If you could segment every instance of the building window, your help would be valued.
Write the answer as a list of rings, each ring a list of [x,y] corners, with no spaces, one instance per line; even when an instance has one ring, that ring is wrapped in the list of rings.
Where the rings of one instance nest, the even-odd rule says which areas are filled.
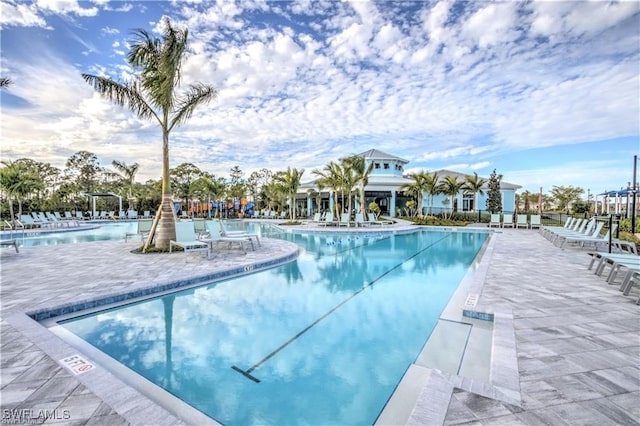
[[[465,193],[463,194],[462,205],[462,211],[473,211],[474,209],[475,194],[471,193]]]
[[[375,163],[374,166],[375,169],[379,169],[380,167],[380,163]]]
[[[384,169],[389,169],[389,163],[384,163]]]

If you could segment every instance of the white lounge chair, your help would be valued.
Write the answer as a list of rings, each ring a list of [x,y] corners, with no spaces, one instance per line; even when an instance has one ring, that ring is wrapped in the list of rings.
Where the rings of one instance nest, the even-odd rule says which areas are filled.
[[[355,224],[357,228],[359,226],[362,227],[371,225],[364,219],[364,214],[362,213],[356,213],[355,216]]]
[[[176,240],[170,240],[169,249],[171,253],[173,246],[177,246],[183,249],[185,256],[185,262],[189,253],[196,252],[206,252],[208,260],[210,257],[210,244],[203,241],[197,240],[194,227],[193,222],[178,222],[175,224]]]
[[[514,228],[513,218],[513,215],[511,214],[505,214],[503,215],[502,226],[503,228],[508,227]]]
[[[225,221],[219,220],[221,232],[222,237],[247,237],[253,240],[254,238],[258,246],[261,246],[260,235],[256,233],[251,233],[243,229],[239,230],[229,230]],[[252,246],[253,248],[253,243]]]
[[[523,228],[528,229],[529,225],[528,226],[527,215],[525,214],[518,214],[517,217],[516,228],[525,227]]]
[[[150,218],[146,220],[137,220],[135,232],[127,232],[125,235],[125,243],[129,237],[139,236],[142,241],[146,237],[147,237],[151,229],[153,222]]]
[[[327,226],[331,225],[332,226],[336,225],[336,222],[334,220],[334,214],[331,212],[327,212],[325,216],[324,220],[319,223],[320,226]]]
[[[496,227],[500,227],[501,224],[500,219],[500,214],[491,214],[490,220],[488,226],[490,228],[495,226]]]
[[[350,217],[349,213],[342,213],[339,221],[338,224],[339,227],[342,226],[350,227],[351,225]]]
[[[251,244],[253,250],[254,249],[252,240],[250,237],[246,237],[242,236],[234,237],[223,236],[221,226],[217,221],[213,220],[207,220],[205,222],[209,235],[206,237],[201,237],[199,241],[206,242],[211,248],[214,243],[218,244],[222,242],[226,242],[229,243],[229,247],[231,247],[233,243],[238,243],[239,248],[246,254],[245,244],[247,243]]]
[[[531,215],[530,218],[530,228],[532,229],[536,228],[540,229],[542,225],[541,222],[541,215],[537,214],[535,215]]]

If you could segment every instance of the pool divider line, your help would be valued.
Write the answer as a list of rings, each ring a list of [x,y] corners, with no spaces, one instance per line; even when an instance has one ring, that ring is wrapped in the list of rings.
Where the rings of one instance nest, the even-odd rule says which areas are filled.
[[[403,264],[412,259],[441,241],[449,237],[452,233],[448,233],[443,237],[433,242],[406,259],[386,271],[368,284],[362,287],[315,320],[306,327],[256,363],[246,370],[241,369],[235,365],[231,366],[231,368],[251,380],[257,383],[261,383],[259,379],[251,374],[256,369],[309,330],[332,313],[352,299],[366,289],[372,286],[386,275],[402,266]]]

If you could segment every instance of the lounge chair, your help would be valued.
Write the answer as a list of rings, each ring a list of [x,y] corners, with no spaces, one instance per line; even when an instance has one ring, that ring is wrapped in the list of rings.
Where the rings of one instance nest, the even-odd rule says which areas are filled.
[[[490,220],[488,226],[490,228],[494,226],[496,227],[500,227],[501,224],[500,219],[500,214],[491,214]]]
[[[136,219],[138,219],[138,212],[135,210],[131,209],[127,211],[127,218],[131,220]]]
[[[517,217],[516,228],[525,227],[523,228],[528,229],[529,225],[528,226],[527,215],[525,214],[518,214]]]
[[[636,286],[640,286],[640,269],[630,268],[622,282],[620,289],[623,293],[623,295],[627,296],[634,285]],[[638,305],[640,304],[640,295],[635,303]]]
[[[511,214],[505,214],[503,215],[502,226],[503,228],[508,227],[514,228],[513,215]]]
[[[318,224],[321,226],[327,226],[331,225],[332,226],[336,225],[336,222],[334,220],[334,214],[331,212],[327,212],[325,216],[325,219]]]
[[[235,237],[226,237],[222,235],[222,231],[220,223],[219,223],[214,220],[207,220],[205,222],[208,232],[208,237],[201,237],[199,241],[206,242],[208,246],[212,247],[214,243],[228,242],[230,248],[233,243],[238,243],[239,248],[246,254],[245,244],[249,242],[254,250],[252,238],[248,237],[241,236]]]
[[[125,235],[125,243],[129,237],[140,236],[141,241],[146,237],[147,237],[151,229],[153,222],[150,218],[146,220],[138,220],[136,224],[136,228],[135,232],[127,232]]]
[[[62,227],[64,226],[69,227],[69,223],[68,222],[64,222],[60,219],[57,218],[53,213],[47,212],[46,211],[45,216],[45,217],[47,221],[52,223],[54,227]]]
[[[321,219],[321,213],[318,212],[314,214],[312,219],[310,219],[312,220],[306,223],[309,223],[316,224],[320,223]]]
[[[394,223],[393,221],[387,220],[381,220],[377,219],[373,214],[369,216],[367,223],[369,223],[371,225],[379,225],[381,226],[386,225],[390,225]]]
[[[339,227],[342,226],[350,227],[351,225],[350,217],[349,213],[342,213],[339,221],[338,224]]]
[[[540,228],[540,232],[545,238],[547,234],[554,231],[562,229],[569,229],[576,219],[572,218],[573,217],[568,217],[565,222],[563,226],[544,226]]]
[[[546,230],[543,234],[549,241],[555,242],[559,237],[564,236],[583,236],[581,237],[589,236],[593,231],[596,224],[596,219],[592,218],[591,220],[587,221],[583,219],[579,219],[572,221],[571,225],[566,229],[564,228],[552,230]]]
[[[589,237],[573,237],[565,238],[559,247],[563,248],[565,243],[574,243],[578,245],[583,248],[588,245],[593,246],[596,250],[599,244],[600,245],[608,244],[609,240],[609,236],[615,233],[618,225],[614,224],[608,231],[604,236],[593,236],[597,234],[595,232]]]
[[[355,224],[357,228],[359,226],[362,227],[371,225],[364,219],[364,214],[362,213],[356,213],[355,216]]]
[[[541,215],[531,215],[530,218],[530,228],[532,229],[536,228],[540,229],[542,227],[541,220]]]
[[[151,214],[149,210],[145,210],[143,213],[143,219],[148,219],[152,218]]]
[[[594,220],[595,228],[590,224],[579,231],[567,231],[562,233],[552,234],[553,239],[551,240],[554,244],[558,243],[562,247],[567,240],[575,239],[588,238],[597,238],[599,235],[604,225],[604,222],[599,222],[596,224]]]
[[[36,222],[31,216],[27,215],[21,215],[19,220],[22,225],[25,229],[29,229],[42,228],[42,223],[40,222]]]
[[[170,253],[174,245],[182,248],[184,252],[186,261],[188,253],[195,252],[206,252],[208,260],[210,257],[210,244],[196,239],[196,236],[193,223],[191,222],[178,222],[175,224],[176,240],[170,240],[169,249]]]
[[[260,235],[256,233],[251,233],[243,229],[241,230],[229,230],[225,221],[219,220],[221,233],[222,237],[243,237],[247,238],[254,239],[259,246],[261,246]]]

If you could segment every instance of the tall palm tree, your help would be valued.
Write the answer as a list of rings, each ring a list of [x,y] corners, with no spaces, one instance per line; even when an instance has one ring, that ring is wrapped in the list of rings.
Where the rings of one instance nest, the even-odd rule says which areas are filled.
[[[422,214],[422,210],[423,202],[422,198],[424,192],[428,192],[431,187],[429,184],[432,175],[424,171],[419,171],[421,172],[407,174],[407,177],[413,180],[413,182],[402,185],[399,189],[407,195],[416,199],[416,204],[417,208],[416,212]],[[433,188],[437,187],[437,183],[434,183]]]
[[[311,172],[320,178],[318,185],[324,188],[330,188],[332,191],[334,200],[335,214],[339,217],[340,211],[339,213],[338,204],[336,198],[336,194],[342,190],[343,186],[343,169],[338,163],[331,161],[321,170],[316,169]]]
[[[127,185],[128,191],[127,195],[128,201],[128,208],[131,209],[132,207],[133,192],[133,188],[135,184],[135,176],[138,171],[139,167],[139,163],[134,163],[130,165],[118,160],[113,160],[112,163],[113,167],[120,173],[120,177],[125,180]]]
[[[458,180],[456,176],[449,175],[444,178],[440,185],[441,192],[451,198],[452,212],[453,212],[454,203],[453,201],[454,199],[460,191],[464,184],[464,182]],[[445,219],[447,218],[446,211],[445,213]]]
[[[153,39],[149,33],[142,29],[135,30],[136,38],[127,57],[128,62],[139,74],[134,82],[120,83],[107,78],[88,74],[82,74],[83,78],[100,94],[120,106],[126,106],[141,118],[156,120],[161,128],[162,136],[162,202],[142,251],[146,251],[155,237],[155,247],[162,249],[168,248],[170,239],[175,238],[175,224],[176,218],[173,208],[169,168],[169,135],[173,128],[186,122],[192,115],[196,107],[209,102],[217,96],[213,87],[199,83],[191,85],[186,93],[177,93],[181,77],[181,68],[187,46],[188,30],[173,29],[168,18],[165,18],[162,39]]]
[[[424,174],[421,178],[424,190],[427,195],[429,199],[429,215],[433,214],[432,213],[433,202],[434,196],[440,193],[439,176],[436,171],[432,173],[424,172]],[[421,209],[421,206],[418,207]]]
[[[24,164],[17,161],[15,162],[5,160],[1,162],[3,166],[0,170],[0,189],[6,194],[12,223],[15,224],[15,218],[13,206],[13,200],[16,199],[21,203],[24,197],[36,191],[44,189],[44,184],[38,176]],[[19,212],[23,210],[20,203]]]
[[[288,167],[286,172],[277,175],[277,180],[282,186],[282,191],[286,194],[289,199],[290,215],[290,221],[293,221],[295,218],[295,195],[299,187],[302,177],[304,173],[304,169],[300,170],[293,168]]]
[[[368,184],[369,177],[373,169],[374,162],[367,163],[363,156],[353,155],[346,158],[344,161],[348,168],[353,171],[358,189],[358,193],[360,204],[360,211],[364,216],[366,213],[366,207],[365,188]]]
[[[469,175],[466,176],[464,184],[462,188],[464,190],[470,192],[474,194],[474,210],[478,210],[478,194],[484,195],[483,187],[487,182],[487,180],[478,176],[478,175],[475,171],[473,176]]]
[[[4,77],[0,77],[0,88],[4,88],[7,87],[13,83],[9,78]]]

